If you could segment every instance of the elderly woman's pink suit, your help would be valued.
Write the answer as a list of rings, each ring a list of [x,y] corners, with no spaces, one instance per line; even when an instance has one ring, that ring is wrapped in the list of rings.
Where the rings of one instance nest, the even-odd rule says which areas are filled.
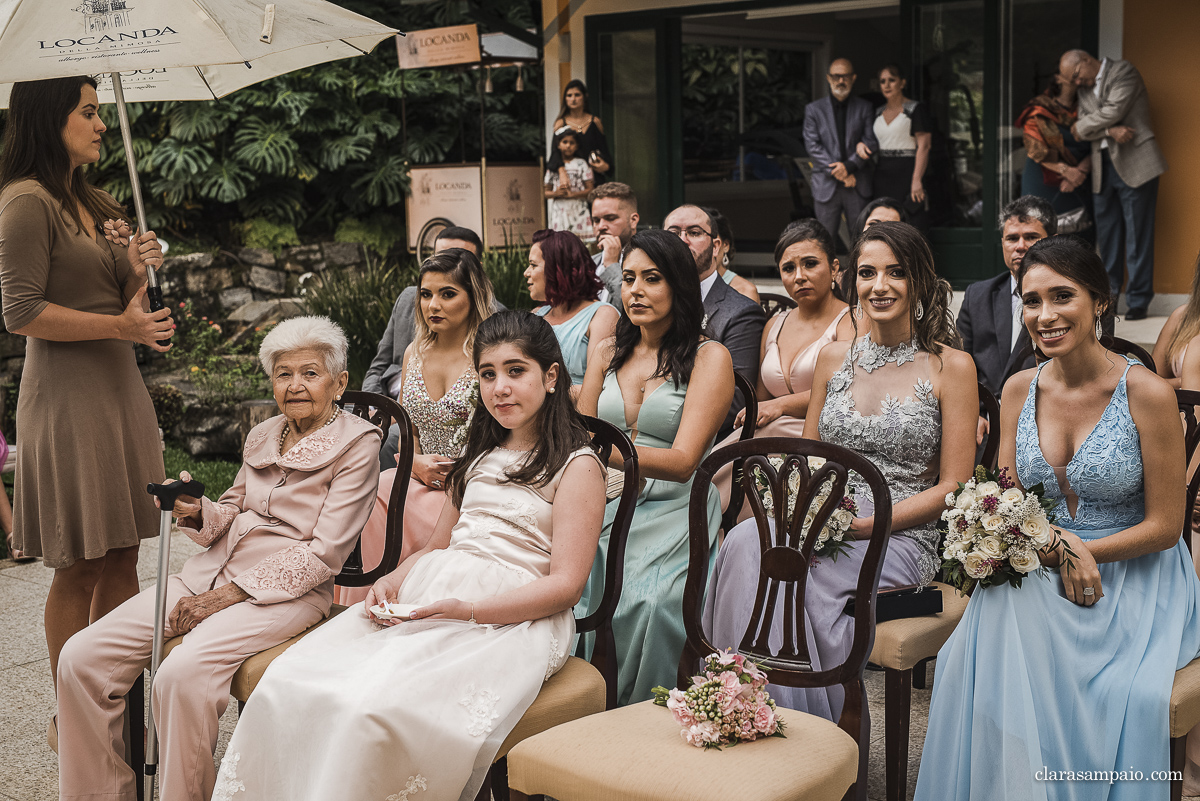
[[[811,391],[817,358],[825,345],[836,340],[838,326],[849,311],[848,306],[836,316],[819,338],[795,354],[788,369],[785,371],[778,343],[779,336],[791,310],[782,310],[770,321],[765,354],[759,371],[762,382],[773,398]],[[782,415],[756,431],[754,437],[802,437],[804,429],[805,419]],[[721,499],[722,510],[726,508],[729,501],[732,465],[727,465],[713,477]],[[738,441],[743,430],[739,427],[715,447],[721,447]]]
[[[255,427],[246,440],[243,464],[234,484],[215,504],[205,498],[200,529],[181,524],[181,530],[207,550],[189,559],[179,574],[168,579],[168,613],[181,598],[235,583],[252,597],[211,615],[188,633],[162,664],[154,682],[154,712],[162,743],[159,765],[161,797],[164,801],[208,801],[215,785],[213,754],[218,734],[218,720],[227,705],[232,677],[244,658],[289,639],[329,614],[333,583],[369,515],[377,485],[380,430],[359,418],[341,412],[331,424],[308,435],[282,456],[279,451],[284,418],[279,415]],[[62,651],[58,671],[60,753],[60,799],[134,800],[136,776],[123,759],[122,730],[125,694],[150,661],[155,591],[152,586],[70,639]]]

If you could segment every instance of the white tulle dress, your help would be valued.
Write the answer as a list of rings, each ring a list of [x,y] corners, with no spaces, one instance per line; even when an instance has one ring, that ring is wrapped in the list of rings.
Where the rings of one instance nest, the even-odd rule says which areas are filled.
[[[270,666],[245,708],[222,762],[213,801],[331,801],[448,801],[474,798],[500,745],[536,697],[544,681],[562,666],[575,631],[571,609],[531,622],[499,626],[431,620],[382,627],[370,621],[360,604],[347,610],[293,646]],[[420,558],[403,584],[397,602],[421,605],[448,598],[479,602],[549,575],[552,503],[563,472],[542,488],[500,482],[506,469],[526,454],[498,449],[482,457],[471,470],[451,545]],[[570,457],[595,455],[584,447]]]

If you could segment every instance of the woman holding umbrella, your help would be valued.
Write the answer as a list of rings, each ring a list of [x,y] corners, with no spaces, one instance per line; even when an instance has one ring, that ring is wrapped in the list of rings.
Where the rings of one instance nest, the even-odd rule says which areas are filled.
[[[45,609],[45,629],[52,671],[56,671],[62,645],[74,634],[139,592],[136,570],[139,540],[157,535],[158,513],[144,485],[163,480],[164,470],[154,409],[136,364],[133,342],[165,352],[174,327],[166,310],[150,312],[146,294],[146,267],[161,265],[162,253],[152,231],[132,237],[121,208],[110,195],[88,184],[84,167],[98,159],[105,126],[99,116],[95,81],[85,76],[19,83],[13,87],[0,164],[0,291],[5,325],[10,332],[28,337],[16,419],[18,436],[13,545],[27,555],[40,556],[55,572]]]

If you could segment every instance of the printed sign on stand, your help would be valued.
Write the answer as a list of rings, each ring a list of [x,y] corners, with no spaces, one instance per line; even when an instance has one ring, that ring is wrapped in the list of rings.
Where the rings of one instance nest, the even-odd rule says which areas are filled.
[[[406,215],[408,227],[408,248],[416,251],[420,233],[428,222],[437,219],[446,221],[445,225],[460,226],[479,232],[483,230],[483,211],[481,203],[483,192],[480,164],[452,165],[413,167],[410,172],[411,191],[406,200]]]
[[[497,165],[487,164],[486,169],[486,200],[485,207],[487,218],[485,242],[488,247],[498,247],[506,244],[531,243],[533,234],[544,227],[544,207],[542,180],[542,168],[538,165]]]
[[[428,68],[481,62],[480,40],[477,25],[470,24],[408,32],[405,37],[396,37],[400,69]]]

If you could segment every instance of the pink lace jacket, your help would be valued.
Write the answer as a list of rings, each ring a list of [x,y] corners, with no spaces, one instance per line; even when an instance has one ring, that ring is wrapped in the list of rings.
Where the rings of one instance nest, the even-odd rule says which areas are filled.
[[[188,559],[179,576],[191,592],[201,593],[233,581],[251,596],[250,602],[262,605],[301,598],[327,614],[331,605],[333,581],[353,547],[372,510],[378,484],[378,454],[382,432],[357,416],[342,413],[333,423],[310,434],[281,456],[279,446],[285,418],[279,415],[256,426],[247,437],[242,466],[232,487],[216,503],[204,498],[200,528],[194,528],[195,518],[180,522],[181,530],[207,550]]]

